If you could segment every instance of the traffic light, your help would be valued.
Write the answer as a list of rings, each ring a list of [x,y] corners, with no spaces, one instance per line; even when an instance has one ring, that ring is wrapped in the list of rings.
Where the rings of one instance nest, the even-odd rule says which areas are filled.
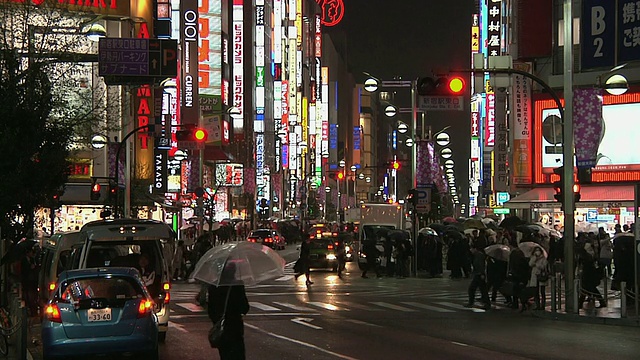
[[[109,200],[113,203],[115,203],[117,200],[117,184],[115,180],[110,180],[109,183],[109,189],[108,187],[109,193]]]
[[[391,164],[392,169],[397,170],[399,170],[401,166],[399,162],[397,161],[393,161]]]
[[[556,168],[553,171],[555,174],[560,176],[560,180],[553,183],[554,192],[555,192],[554,196],[555,200],[561,203],[564,210],[564,200],[563,195],[564,183],[563,170],[563,166],[560,167]],[[575,202],[579,202],[581,198],[580,192],[581,188],[580,181],[573,184],[573,196],[574,194],[573,201]]]
[[[441,76],[436,79],[429,77],[420,78],[417,83],[417,91],[419,95],[426,96],[462,96],[466,89],[466,82],[463,76],[455,75],[451,75],[449,76]]]
[[[100,195],[101,189],[101,185],[99,184],[97,179],[93,178],[92,177],[91,191],[90,198],[92,201],[96,201],[100,200],[101,194]]]
[[[581,197],[580,193],[581,187],[579,183],[575,183],[573,186],[574,202],[580,202],[578,201],[582,198]]]
[[[338,172],[337,175],[337,179],[339,180],[343,180],[344,178],[344,172]]]
[[[192,124],[185,124],[187,125],[182,125],[180,130],[176,131],[176,141],[189,141],[200,142],[200,143],[204,142],[208,139],[208,135],[207,131],[201,128],[196,127],[196,125]]]
[[[410,189],[408,193],[407,200],[409,203],[415,207],[417,205],[418,199],[418,193],[416,189]]]

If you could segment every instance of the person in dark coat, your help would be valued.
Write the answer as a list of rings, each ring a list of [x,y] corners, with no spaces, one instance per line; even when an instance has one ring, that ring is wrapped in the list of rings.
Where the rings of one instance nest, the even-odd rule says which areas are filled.
[[[361,276],[364,278],[368,278],[366,273],[370,270],[375,271],[377,277],[381,277],[377,264],[377,259],[379,256],[379,251],[376,246],[376,241],[370,240],[366,240],[363,245],[363,252],[366,258],[367,263],[364,270]]]
[[[235,280],[235,264],[231,263],[227,263],[221,279],[221,284],[235,284],[218,286],[210,285],[208,289],[208,315],[214,325],[225,314],[224,330],[222,336],[222,343],[218,349],[221,360],[245,360],[244,328],[243,317],[249,310],[249,303],[246,294],[244,285]]]
[[[394,265],[395,265],[392,260],[393,244],[392,240],[389,238],[385,238],[383,246],[384,250],[385,266],[387,276],[391,277],[394,276]]]
[[[507,275],[508,268],[508,264],[506,261],[502,261],[489,257],[487,259],[487,280],[488,286],[491,290],[491,302],[496,302],[498,292],[502,286],[506,279]],[[510,295],[505,295],[503,294],[505,298],[507,303],[511,303],[512,299]]]
[[[477,289],[480,289],[482,301],[486,310],[490,309],[491,307],[488,294],[486,276],[486,256],[484,253],[482,248],[473,247],[471,250],[473,263],[473,276],[468,289],[468,294],[469,298],[467,304],[466,302],[465,307],[473,307],[475,300],[475,294]]]
[[[295,277],[296,281],[303,273],[306,278],[306,286],[313,284],[313,283],[310,279],[310,239],[306,238],[301,245],[299,258],[294,266],[294,271],[296,272]]]
[[[521,249],[516,248],[510,253],[509,262],[509,278],[513,283],[513,293],[512,300],[513,298],[512,307],[515,309],[519,308],[519,300],[522,296],[527,283],[530,278],[530,273],[531,269],[529,265],[528,260]]]

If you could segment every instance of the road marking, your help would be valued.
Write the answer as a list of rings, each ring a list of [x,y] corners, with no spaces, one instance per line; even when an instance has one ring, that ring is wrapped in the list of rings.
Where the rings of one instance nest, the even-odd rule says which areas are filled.
[[[395,310],[406,312],[413,312],[417,311],[417,310],[404,307],[384,302],[371,302],[372,304],[390,309]]]
[[[293,319],[290,320],[295,323],[296,323],[309,327],[313,329],[320,330],[322,329],[322,327],[311,324],[310,322],[313,321],[313,318],[307,318],[297,317]]]
[[[455,312],[455,311],[447,309],[437,307],[424,304],[415,302],[402,302],[402,304],[403,304],[420,308],[433,311],[440,312]]]
[[[373,311],[382,311],[382,309],[372,307],[353,302],[347,302],[339,301],[335,303],[342,305],[346,307],[354,308],[362,310]]]
[[[190,303],[176,303],[176,305],[181,307],[192,312],[203,312],[204,310],[202,307],[196,304]]]
[[[307,302],[308,304],[319,307],[325,309],[333,311],[342,310],[344,310],[348,311],[348,309],[338,307],[334,305],[329,303],[317,302]]]
[[[280,277],[274,280],[276,281],[285,282],[283,281],[288,281],[292,279],[294,279],[294,275],[287,275]]]
[[[168,322],[168,323],[170,327],[175,328],[184,333],[188,333],[189,331],[185,329],[182,325],[175,323],[171,321]]]
[[[470,345],[458,342],[453,341],[450,343],[457,345],[465,347],[469,347]]]
[[[344,320],[355,324],[361,325],[365,325],[375,327],[382,327],[382,326],[366,322],[354,319],[348,319]]]
[[[287,341],[319,351],[336,357],[341,359],[350,360],[358,360],[358,359],[345,355],[334,352],[312,344],[295,339],[294,339],[265,330],[249,323],[245,323],[245,326],[252,329],[267,335],[283,340]]]
[[[252,308],[256,308],[265,311],[281,311],[281,309],[265,304],[258,302],[249,302],[249,304]]]
[[[470,308],[465,307],[459,304],[457,304],[449,302],[437,302],[437,304],[453,308],[463,310],[468,310],[479,313],[484,313],[485,311],[484,309],[480,309],[472,307]]]
[[[298,311],[313,311],[313,309],[307,307],[299,306],[294,304],[283,302],[272,302],[275,304],[282,306]]]

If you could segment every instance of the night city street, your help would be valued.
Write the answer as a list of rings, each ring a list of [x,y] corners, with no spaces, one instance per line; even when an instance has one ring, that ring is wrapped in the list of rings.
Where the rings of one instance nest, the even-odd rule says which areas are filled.
[[[500,306],[501,300],[489,312],[479,308],[467,309],[462,306],[466,299],[468,280],[397,278],[362,279],[355,263],[349,263],[345,279],[340,281],[334,273],[314,270],[311,274],[314,284],[307,290],[302,276],[296,283],[292,275],[246,290],[252,308],[245,318],[245,342],[249,359],[495,359],[637,359],[640,349],[638,328],[565,322],[542,319]],[[192,359],[217,359],[217,352],[209,348],[206,336],[212,325],[205,312],[193,303],[199,287],[194,284],[176,284],[172,294],[173,304],[172,323],[165,343],[160,348],[161,359],[187,360]],[[290,248],[284,251],[290,260],[294,257]]]

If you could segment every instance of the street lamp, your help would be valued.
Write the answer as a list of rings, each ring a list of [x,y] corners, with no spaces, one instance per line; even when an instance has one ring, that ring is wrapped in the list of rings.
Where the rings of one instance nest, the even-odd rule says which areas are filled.
[[[404,134],[408,132],[408,125],[403,122],[399,121],[398,123],[397,130],[400,134]]]

